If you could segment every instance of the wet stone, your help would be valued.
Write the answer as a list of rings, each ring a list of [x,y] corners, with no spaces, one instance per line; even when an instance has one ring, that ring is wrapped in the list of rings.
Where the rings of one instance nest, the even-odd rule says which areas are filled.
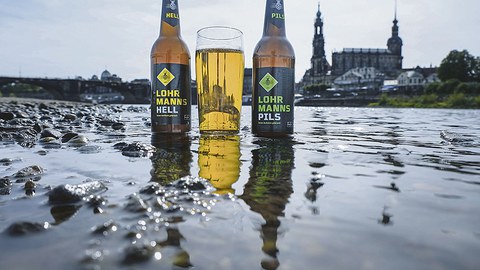
[[[140,143],[139,142],[135,142],[128,145],[122,149],[122,155],[129,157],[150,157],[154,152],[156,148],[154,146]]]
[[[10,187],[12,184],[10,180],[11,179],[5,178],[1,178],[0,181],[0,188]]]
[[[113,125],[114,123],[115,125],[115,121],[110,119],[103,119],[99,121],[99,123],[100,125],[109,127]]]
[[[118,150],[122,150],[129,145],[127,144],[129,143],[122,142],[115,144],[113,147],[113,148]]]
[[[78,136],[80,134],[72,132],[67,132],[69,133],[64,134],[61,138],[62,143],[66,143],[72,139],[73,138]]]
[[[40,139],[39,142],[39,143],[43,144],[47,144],[56,142],[57,140],[56,138],[52,137],[44,137]]]
[[[44,173],[44,169],[41,167],[37,165],[33,165],[22,169],[13,175],[12,176],[12,177],[17,178],[26,178],[38,176],[43,174]]]
[[[20,111],[16,111],[15,114],[16,118],[29,118],[29,116],[26,112]]]
[[[41,150],[36,152],[38,155],[43,156],[47,155],[48,152],[44,150]]]
[[[211,188],[211,184],[206,180],[201,178],[189,177],[185,177],[167,186],[172,186],[177,188],[180,189],[184,189],[190,191],[203,191]]]
[[[27,190],[35,189],[36,187],[36,183],[34,181],[30,180],[29,179],[26,183],[25,181],[24,189]]]
[[[0,141],[7,141],[17,142],[20,146],[30,148],[34,146],[36,141],[37,133],[35,130],[28,128],[20,127],[4,126],[0,126]]]
[[[106,222],[101,225],[92,228],[92,233],[95,234],[107,235],[118,230],[118,225],[112,220]]]
[[[141,189],[140,192],[141,194],[154,195],[154,194],[158,195],[161,193],[165,193],[165,191],[163,187],[159,184],[157,183],[153,183]]]
[[[6,196],[11,194],[11,188],[9,187],[3,187],[5,188],[0,188],[0,196]]]
[[[125,210],[135,213],[144,212],[148,211],[149,208],[145,201],[139,196],[137,194],[133,194],[129,196],[127,200],[127,204],[125,206]]]
[[[58,206],[53,206],[50,211],[51,214],[55,221],[54,225],[58,225],[69,220],[69,219],[75,215],[82,206],[80,205],[62,205]]]
[[[140,263],[150,260],[153,256],[156,249],[149,244],[144,244],[142,245],[132,245],[127,247],[124,252],[125,253],[125,257],[123,263],[127,265],[133,264]]]
[[[7,121],[11,120],[15,118],[15,114],[11,112],[0,112],[0,119]]]
[[[10,121],[9,120],[8,124],[14,126],[21,126],[23,127],[28,126],[32,126],[36,123],[33,120],[29,119],[14,119]]]
[[[106,201],[107,202],[105,198],[101,196],[97,195],[91,195],[85,198],[84,199],[90,207],[98,207],[106,205]]]
[[[99,146],[93,145],[95,146],[83,146],[78,148],[77,151],[83,154],[93,154],[100,153],[102,149],[100,146]]]
[[[55,204],[62,204],[75,203],[79,202],[84,198],[88,196],[93,195],[104,191],[108,188],[104,184],[98,181],[94,181],[78,185],[73,185],[67,184],[59,186],[55,188],[49,192],[49,202]]]
[[[52,137],[58,139],[62,137],[61,133],[53,129],[47,128],[48,129],[45,129],[41,132],[40,137],[43,138],[48,137]]]
[[[50,224],[46,222],[44,223],[19,222],[11,225],[7,228],[6,232],[11,236],[21,236],[31,234],[40,233],[45,231],[50,228]]]
[[[85,136],[83,135],[79,135],[73,138],[68,141],[68,145],[74,147],[78,147],[86,145],[89,143],[89,139]]]
[[[35,123],[32,128],[38,133],[42,133],[41,132],[43,129],[43,125],[42,127],[39,123]]]
[[[72,114],[66,114],[63,119],[65,121],[70,121],[68,122],[75,121],[77,119],[76,115]]]
[[[125,126],[125,124],[117,122],[118,123],[114,123],[112,126],[112,129],[116,130],[120,130],[124,128]]]

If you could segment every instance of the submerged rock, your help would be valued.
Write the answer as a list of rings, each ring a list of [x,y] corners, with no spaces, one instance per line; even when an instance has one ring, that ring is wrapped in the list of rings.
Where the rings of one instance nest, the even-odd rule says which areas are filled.
[[[129,157],[150,157],[154,152],[156,148],[154,146],[146,144],[143,144],[139,142],[134,142],[122,148],[122,155]]]
[[[153,256],[155,251],[155,247],[150,244],[144,244],[142,245],[131,245],[126,248],[124,252],[125,252],[125,257],[123,263],[128,265],[138,263],[144,262],[150,260]]]
[[[5,188],[11,186],[12,184],[10,180],[11,179],[5,178],[1,178],[0,181],[0,188]]]
[[[7,121],[11,120],[15,118],[15,114],[11,112],[0,112],[0,119]]]
[[[112,125],[112,129],[116,130],[120,130],[124,128],[125,126],[125,124],[118,122],[117,122]]]
[[[84,198],[88,196],[96,194],[107,190],[107,187],[102,183],[98,181],[94,181],[81,184],[77,185],[73,185],[67,184],[58,186],[49,192],[49,202],[53,204],[64,204],[75,203],[79,202]]]
[[[11,193],[11,188],[9,187],[3,187],[5,188],[0,188],[0,196],[4,196],[12,194]]]
[[[41,167],[37,165],[33,165],[22,169],[15,174],[14,173],[14,177],[18,178],[34,176],[39,175],[44,173],[44,169]]]
[[[50,228],[50,224],[46,222],[44,223],[19,222],[18,222],[9,226],[6,231],[10,236],[20,236],[29,234],[38,233],[45,231]]]
[[[95,234],[107,235],[112,232],[116,232],[118,229],[118,225],[112,220],[106,222],[101,225],[92,228],[92,233]]]
[[[66,143],[75,137],[76,137],[80,134],[73,132],[69,132],[65,134],[61,137],[61,139],[62,143]]]
[[[209,181],[205,179],[193,177],[185,177],[181,179],[176,181],[171,184],[167,185],[167,187],[173,187],[189,191],[197,191],[212,190],[212,187]]]
[[[53,206],[50,211],[51,214],[55,221],[54,225],[58,225],[68,220],[75,215],[82,206],[80,205],[61,205],[59,206]]]
[[[30,148],[34,146],[37,138],[37,132],[33,128],[25,127],[0,126],[0,141],[4,141],[8,142],[10,141],[18,143],[22,147]]]
[[[74,137],[68,141],[68,145],[74,147],[78,147],[87,145],[89,143],[89,139],[85,136],[83,135],[79,135],[75,137]]]
[[[62,134],[59,132],[55,130],[48,128],[42,131],[40,135],[41,138],[50,137],[54,137],[52,138],[58,139],[62,137]]]

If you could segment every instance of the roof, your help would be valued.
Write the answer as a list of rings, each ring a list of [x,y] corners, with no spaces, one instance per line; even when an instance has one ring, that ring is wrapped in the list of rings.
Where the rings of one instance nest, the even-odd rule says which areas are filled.
[[[376,48],[344,48],[342,52],[339,53],[376,53],[385,54],[389,54],[391,53],[388,49]]]

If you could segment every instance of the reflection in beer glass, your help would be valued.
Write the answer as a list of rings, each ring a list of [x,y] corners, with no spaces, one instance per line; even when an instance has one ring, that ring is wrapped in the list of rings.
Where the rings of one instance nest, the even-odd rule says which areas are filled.
[[[281,224],[280,217],[283,217],[286,206],[293,191],[292,182],[292,171],[294,167],[294,157],[293,142],[291,138],[287,137],[286,138],[266,139],[260,139],[254,143],[260,147],[252,151],[252,163],[249,180],[244,189],[244,194],[240,196],[250,208],[251,210],[260,214],[265,222],[260,228],[263,241],[262,250],[268,257],[261,261],[262,269],[276,269],[280,266],[277,257],[278,251],[277,244],[278,232]]]
[[[160,135],[152,137],[152,145],[156,147],[156,151],[151,158],[152,164],[151,177],[151,181],[164,185],[171,183],[183,177],[190,175],[190,167],[193,159],[190,147],[191,147],[191,139],[185,135],[172,136],[166,135]]]
[[[239,178],[240,174],[240,137],[235,135],[223,136],[210,136],[202,135],[200,139],[199,153],[198,154],[199,158],[198,162],[200,170],[200,177],[204,178],[210,181],[213,186],[217,189],[217,193],[221,194],[234,193],[232,186]]]

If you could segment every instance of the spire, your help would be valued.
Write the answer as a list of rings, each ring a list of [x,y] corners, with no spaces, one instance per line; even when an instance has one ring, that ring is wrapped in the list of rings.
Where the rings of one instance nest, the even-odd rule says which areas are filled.
[[[317,19],[321,17],[320,5],[320,1],[319,0],[318,4]]]
[[[397,0],[395,0],[395,4],[394,17],[392,31],[392,37],[395,37],[399,35],[399,30],[397,16]]]
[[[395,0],[395,6],[394,17],[394,21],[397,21],[398,23],[397,16],[397,0]]]

